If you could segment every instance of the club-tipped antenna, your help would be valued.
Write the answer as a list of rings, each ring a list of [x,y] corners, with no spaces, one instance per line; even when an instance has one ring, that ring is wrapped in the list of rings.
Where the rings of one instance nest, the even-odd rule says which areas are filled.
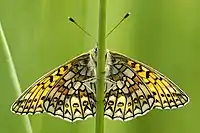
[[[108,33],[106,36],[106,38],[120,25],[123,21],[129,17],[131,13],[129,12],[125,14],[123,18],[119,21],[115,27],[109,32]]]
[[[86,34],[91,38],[92,38],[94,42],[98,44],[98,43],[94,37],[84,29],[71,17],[68,17],[69,21],[76,25],[78,27]]]

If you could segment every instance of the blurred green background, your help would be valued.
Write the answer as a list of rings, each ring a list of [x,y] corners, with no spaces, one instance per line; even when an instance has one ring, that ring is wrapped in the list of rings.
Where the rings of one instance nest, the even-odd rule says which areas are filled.
[[[200,82],[200,58],[200,0],[195,0],[107,0],[107,30],[110,30],[123,16],[127,12],[132,12],[131,17],[127,20],[107,38],[107,48],[122,53],[146,63],[160,71],[169,77],[183,89],[189,96],[191,101],[188,105],[180,109],[170,111],[154,110],[146,115],[127,122],[112,121],[105,118],[105,133],[200,133],[199,123],[200,119],[200,88],[198,83]],[[95,46],[94,42],[90,38],[74,25],[68,21],[67,17],[72,16],[90,33],[97,39],[98,27],[98,0],[93,0],[0,0],[0,17],[4,30],[12,55],[21,86],[23,91],[38,78],[51,69],[78,55],[91,49]],[[0,133],[25,133],[25,126],[23,122],[23,116],[19,116],[10,112],[10,107],[17,96],[9,74],[9,69],[2,43],[0,43],[0,82],[1,88],[0,99]],[[91,118],[85,121],[80,121],[72,123],[43,114],[40,115],[30,116],[33,133],[94,133],[95,119]]]

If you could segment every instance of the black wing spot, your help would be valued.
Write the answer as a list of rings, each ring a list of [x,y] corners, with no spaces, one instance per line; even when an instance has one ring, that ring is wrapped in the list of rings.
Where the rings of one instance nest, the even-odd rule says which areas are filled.
[[[53,83],[53,76],[48,77],[51,79],[49,79],[51,83],[52,81]]]
[[[64,70],[68,69],[68,66],[66,65],[67,66],[63,66]]]
[[[167,94],[167,97],[170,97],[170,94]]]
[[[156,95],[156,92],[153,91],[153,93],[152,91],[153,95]]]
[[[51,97],[48,97],[46,100],[50,102],[51,101]]]
[[[37,102],[38,99],[34,99],[34,102]]]
[[[32,109],[34,108],[34,105],[33,105],[29,108]]]
[[[136,63],[135,62],[131,62],[131,66],[134,67],[135,67]]]
[[[68,102],[67,104],[66,102],[65,107],[68,108],[69,106]]]
[[[158,103],[159,101],[157,98],[155,102]]]
[[[30,99],[29,98],[28,103],[31,103],[32,101],[32,99]],[[36,98],[36,100],[37,100],[37,99]]]
[[[146,71],[146,77],[149,78],[150,76],[150,71]]]
[[[36,107],[41,108],[42,108],[42,105],[41,104]]]
[[[163,97],[166,95],[162,94],[160,95]]]
[[[45,100],[46,96],[42,96],[41,100]]]

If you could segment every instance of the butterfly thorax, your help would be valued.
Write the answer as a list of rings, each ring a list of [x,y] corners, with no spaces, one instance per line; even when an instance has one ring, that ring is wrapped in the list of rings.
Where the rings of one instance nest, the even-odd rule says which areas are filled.
[[[111,66],[112,66],[115,60],[112,59],[110,52],[107,48],[105,51],[105,78],[109,76],[110,74],[110,72],[112,68]],[[96,48],[92,49],[90,52],[90,58],[89,67],[93,68],[95,72],[96,75],[97,62],[98,52],[97,46]]]
[[[123,80],[124,74],[122,72],[124,71],[125,67],[126,66],[122,67],[126,61],[121,60],[113,57],[108,49],[106,49],[105,52],[105,85],[104,91],[107,92],[111,90],[114,90],[118,88],[117,85],[117,81],[119,81],[118,85],[119,83],[121,86],[125,86],[123,84],[125,83],[121,82]],[[93,74],[94,72],[94,77],[88,80],[87,81],[85,84],[91,84],[91,80],[96,86],[97,74],[97,62],[98,50],[99,49],[95,48],[90,51],[90,61],[88,62],[88,66],[90,69]],[[121,68],[123,69],[118,69]],[[89,81],[89,83],[87,82]]]

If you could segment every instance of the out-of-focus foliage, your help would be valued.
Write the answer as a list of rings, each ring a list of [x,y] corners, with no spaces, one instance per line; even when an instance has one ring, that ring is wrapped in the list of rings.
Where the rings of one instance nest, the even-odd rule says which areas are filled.
[[[188,94],[191,99],[190,103],[186,107],[171,111],[154,110],[146,115],[127,122],[113,121],[105,119],[105,133],[178,133],[199,132],[200,109],[199,98],[200,91],[199,87],[200,63],[200,1],[196,0],[153,0],[149,1],[145,0],[107,0],[107,30],[109,31],[123,16],[127,12],[132,12],[131,17],[127,20],[107,38],[107,47],[111,50],[117,51],[139,60],[157,69],[169,77],[183,89]],[[62,0],[58,1],[48,0],[0,0],[0,17],[16,68],[22,90],[24,90],[38,78],[51,69],[80,54],[89,50],[95,46],[94,42],[74,25],[68,21],[68,16],[72,16],[81,25],[96,38],[98,27],[98,1],[90,0]],[[0,132],[5,133],[20,133],[25,132],[23,118],[10,112],[10,107],[12,103],[17,97],[10,77],[7,60],[1,44],[0,45],[0,86],[1,91],[0,96],[0,123],[1,127]],[[34,133],[94,133],[95,119],[91,118],[85,121],[79,121],[75,123],[70,123],[44,114],[40,115],[30,116],[32,127]]]

